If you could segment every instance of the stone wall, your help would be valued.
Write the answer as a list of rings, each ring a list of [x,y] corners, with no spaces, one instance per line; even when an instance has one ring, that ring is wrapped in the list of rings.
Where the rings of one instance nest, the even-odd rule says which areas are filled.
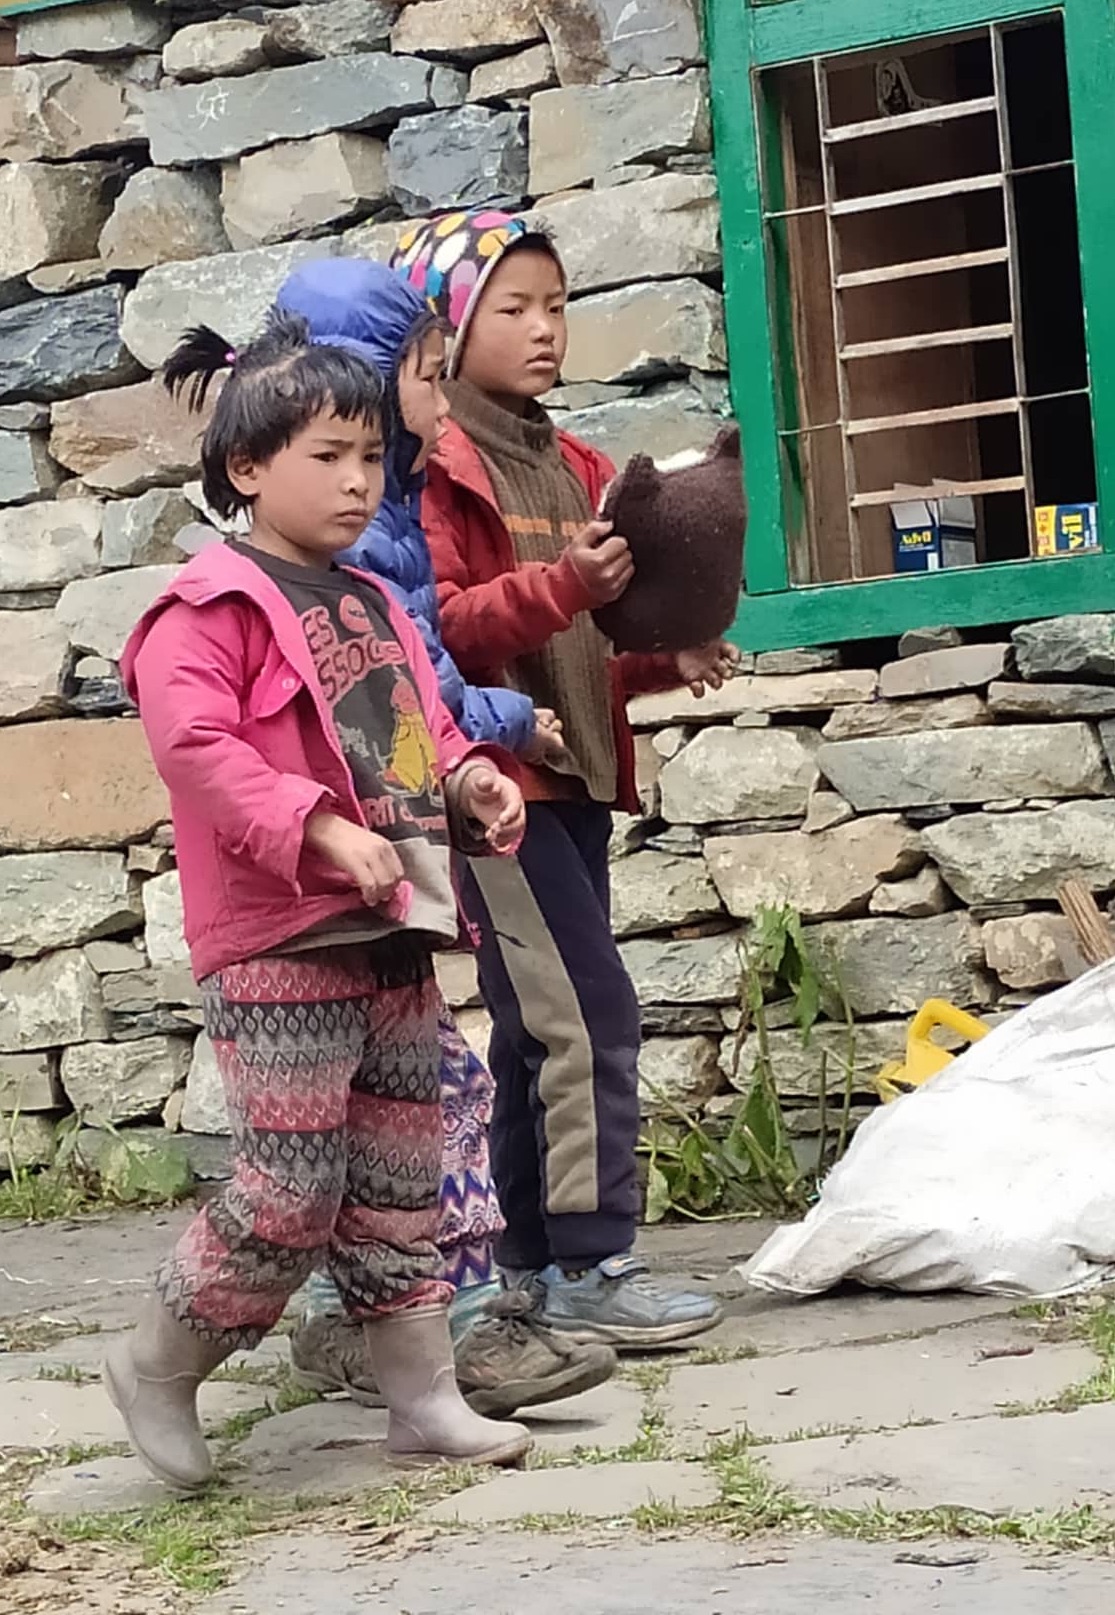
[[[388,0],[330,0],[271,11],[118,1],[26,14],[1,41],[0,114],[0,568],[0,1171],[9,1134],[19,1161],[49,1160],[59,1118],[76,1110],[90,1124],[184,1130],[204,1170],[218,1170],[200,1144],[226,1123],[185,953],[167,805],[114,667],[130,624],[183,557],[176,540],[199,516],[196,425],[169,405],[156,372],[185,325],[208,320],[235,342],[249,336],[289,266],[310,254],[386,254],[407,217],[468,202],[534,203],[556,232],[574,287],[567,382],[553,401],[573,427],[621,458],[637,449],[664,455],[709,443],[726,408],[716,202],[700,38],[687,0]],[[1108,759],[1115,713],[1114,619],[1097,617],[1022,627],[999,643],[963,643],[951,632],[911,636],[885,658],[853,648],[762,654],[726,691],[699,704],[683,693],[635,702],[645,819],[620,823],[615,840],[616,929],[645,1010],[644,1107],[653,1114],[666,1091],[718,1118],[733,1108],[754,1064],[747,1039],[735,1066],[740,937],[758,905],[786,901],[799,908],[825,956],[836,958],[857,1021],[857,1113],[868,1100],[868,1076],[900,1051],[909,1014],[934,994],[995,1018],[1080,967],[1053,898],[1059,878],[1078,873],[1103,894],[1115,890],[1115,803]],[[773,1013],[772,1052],[803,1153],[815,1133],[822,1056],[839,1065],[842,1028],[823,1022],[808,1049]],[[445,960],[444,985],[477,1043],[486,1031],[468,958]]]
[[[185,951],[165,798],[114,666],[131,623],[184,557],[176,539],[199,515],[196,426],[167,400],[156,374],[183,328],[206,320],[236,343],[250,336],[288,268],[311,255],[387,255],[409,218],[475,203],[537,204],[564,249],[574,295],[566,384],[553,401],[576,429],[621,457],[639,448],[664,455],[710,443],[727,408],[716,198],[702,45],[692,0],[344,0],[267,8],[113,0],[27,13],[0,25],[0,780],[0,1171],[9,1134],[20,1162],[49,1159],[58,1117],[76,1109],[91,1123],[211,1130],[224,1122]]]

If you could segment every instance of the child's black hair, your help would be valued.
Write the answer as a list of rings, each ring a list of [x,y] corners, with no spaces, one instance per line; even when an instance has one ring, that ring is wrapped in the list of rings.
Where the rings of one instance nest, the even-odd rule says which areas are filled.
[[[386,438],[392,424],[383,378],[373,364],[345,348],[311,342],[308,323],[300,317],[273,309],[262,336],[238,351],[210,327],[199,326],[187,331],[165,365],[164,384],[173,397],[185,393],[191,410],[201,410],[216,375],[229,370],[201,444],[202,488],[209,507],[224,520],[250,508],[251,500],[236,489],[228,476],[228,459],[239,454],[256,463],[266,463],[285,447],[321,410],[330,409],[343,420],[362,419],[368,426],[381,425]]]
[[[448,340],[453,333],[448,321],[428,308],[418,315],[408,331],[398,355],[397,370],[401,370],[403,364],[408,357],[423,345],[428,337],[437,332]]]

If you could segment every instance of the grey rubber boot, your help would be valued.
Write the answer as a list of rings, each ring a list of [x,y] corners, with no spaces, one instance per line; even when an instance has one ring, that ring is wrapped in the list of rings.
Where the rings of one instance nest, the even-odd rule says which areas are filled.
[[[155,1295],[145,1302],[134,1331],[107,1351],[102,1374],[105,1389],[124,1419],[134,1450],[155,1477],[179,1491],[197,1491],[212,1478],[212,1464],[199,1422],[195,1400],[200,1383],[231,1354],[232,1346],[210,1342],[177,1320]]]
[[[447,1309],[435,1307],[404,1310],[365,1324],[365,1336],[372,1371],[389,1409],[387,1446],[390,1458],[401,1463],[446,1461],[479,1464],[508,1465],[520,1460],[533,1444],[531,1434],[523,1425],[487,1419],[469,1409],[458,1388]]]

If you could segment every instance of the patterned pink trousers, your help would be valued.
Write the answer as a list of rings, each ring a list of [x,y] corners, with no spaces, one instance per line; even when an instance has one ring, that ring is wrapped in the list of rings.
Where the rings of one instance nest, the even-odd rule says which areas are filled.
[[[406,1306],[446,1302],[450,1296],[436,1242],[443,1139],[439,1086],[438,994],[428,956],[410,958],[401,986],[382,970],[382,943],[258,959],[221,970],[203,982],[205,1016],[226,1091],[236,1156],[233,1180],[194,1218],[156,1278],[157,1292],[176,1317],[210,1339],[230,1338],[235,1347],[252,1347],[271,1329],[320,1257],[324,1259],[350,1316],[365,1318]]]

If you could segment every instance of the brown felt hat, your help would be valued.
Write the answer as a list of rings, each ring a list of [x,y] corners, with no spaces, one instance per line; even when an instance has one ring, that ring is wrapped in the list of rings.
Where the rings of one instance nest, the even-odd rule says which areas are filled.
[[[619,651],[674,652],[698,646],[723,634],[736,617],[743,580],[743,545],[747,518],[738,427],[725,427],[704,460],[674,471],[659,469],[648,456],[635,456],[609,488],[601,515],[629,542],[635,565],[634,578],[620,599],[593,612],[595,623]]]

